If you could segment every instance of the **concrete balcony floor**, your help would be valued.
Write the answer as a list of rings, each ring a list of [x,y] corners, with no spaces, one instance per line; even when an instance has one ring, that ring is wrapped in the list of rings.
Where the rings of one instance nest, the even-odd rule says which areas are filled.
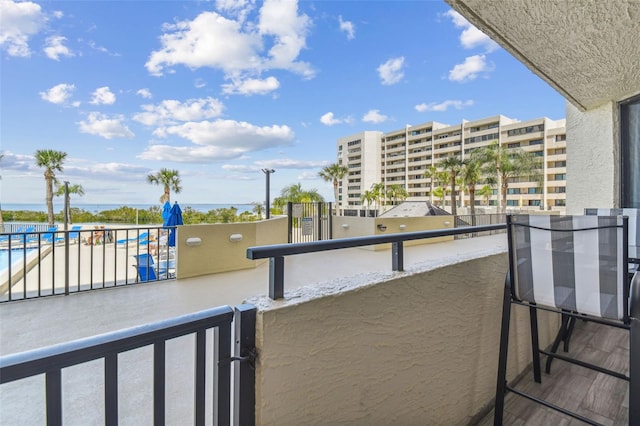
[[[180,280],[140,284],[76,294],[0,304],[0,355],[5,355],[147,323],[217,306],[241,304],[246,299],[268,293],[268,265],[266,262],[253,269]],[[627,424],[628,386],[626,382],[555,360],[551,375],[544,374],[542,385],[533,382],[532,374],[526,374],[519,386],[570,409],[578,409],[582,414],[607,424]],[[292,256],[285,259],[285,297],[287,289],[365,274],[377,277],[393,277],[390,250],[345,249],[311,254]],[[507,251],[505,234],[491,236],[406,247],[404,261],[407,273]],[[578,353],[586,359],[628,373],[628,336],[625,332],[589,323],[578,323],[571,344],[571,354]],[[505,424],[528,425],[576,425],[582,423],[510,394],[507,399]],[[493,412],[489,414],[478,423],[484,425],[492,424]]]

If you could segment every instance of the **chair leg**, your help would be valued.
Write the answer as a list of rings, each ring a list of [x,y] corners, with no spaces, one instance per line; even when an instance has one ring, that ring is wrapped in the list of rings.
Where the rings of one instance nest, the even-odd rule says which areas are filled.
[[[630,331],[629,374],[629,420],[628,425],[640,425],[640,339],[640,319],[631,318]]]
[[[574,317],[569,317],[568,324],[567,332],[564,338],[564,345],[563,349],[564,353],[569,352],[569,344],[577,319]]]
[[[508,351],[509,330],[510,326],[511,304],[511,294],[509,273],[505,280],[505,287],[503,301],[499,350],[499,362],[497,374],[497,383],[495,400],[494,419],[494,426],[501,426],[503,421],[504,400],[507,389],[506,374]]]
[[[539,345],[538,323],[537,320],[537,310],[534,306],[529,308],[530,316],[531,342],[534,379],[537,383],[541,383],[541,367]]]
[[[552,353],[556,353],[560,343],[565,339],[567,332],[569,317],[568,315],[562,314],[561,317],[561,324],[560,328],[552,345],[550,352]],[[547,374],[550,374],[551,364],[553,360],[553,357],[548,357],[546,362],[546,366],[545,370]]]

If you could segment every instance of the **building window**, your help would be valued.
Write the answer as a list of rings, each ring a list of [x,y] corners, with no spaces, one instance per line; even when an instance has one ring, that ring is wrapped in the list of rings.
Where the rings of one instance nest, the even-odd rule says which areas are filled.
[[[620,103],[621,145],[620,149],[621,167],[621,201],[622,207],[633,208],[640,208],[640,96]]]

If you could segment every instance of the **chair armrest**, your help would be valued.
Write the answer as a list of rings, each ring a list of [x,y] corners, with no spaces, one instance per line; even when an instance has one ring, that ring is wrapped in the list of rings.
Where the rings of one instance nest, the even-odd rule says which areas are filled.
[[[629,313],[630,317],[640,320],[640,270],[634,274],[634,276],[631,281],[630,287],[629,304]]]

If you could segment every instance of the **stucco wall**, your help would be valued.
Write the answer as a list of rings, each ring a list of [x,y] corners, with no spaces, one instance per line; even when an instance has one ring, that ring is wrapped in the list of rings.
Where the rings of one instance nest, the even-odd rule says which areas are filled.
[[[333,216],[333,238],[350,238],[362,236],[383,235],[405,232],[415,232],[429,230],[453,228],[453,220],[451,216],[406,217],[380,218],[367,218],[344,216]],[[404,242],[405,246],[434,243],[451,240],[454,237],[441,237],[437,238],[426,239]],[[392,244],[379,244],[374,246],[366,246],[361,248],[371,250],[381,250],[390,248]],[[378,225],[382,225],[386,227],[385,231],[378,230]]]
[[[584,214],[584,208],[591,207],[613,207],[619,205],[618,180],[619,157],[618,152],[618,113],[614,103],[610,102],[598,108],[583,112],[567,102],[566,108],[567,118],[567,177],[566,202],[567,214]]]
[[[176,240],[177,252],[177,275],[178,279],[242,269],[252,268],[260,263],[246,258],[246,251],[249,246],[287,243],[287,223],[286,216],[263,221],[225,224],[186,225],[178,227]],[[201,239],[201,244],[197,246],[186,246],[187,239],[196,237]],[[230,241],[231,234],[242,235],[242,240],[237,242]]]
[[[491,403],[495,390],[499,333],[506,255],[498,254],[415,274],[397,273],[394,278],[372,284],[370,279],[360,286],[337,285],[323,294],[288,293],[285,301],[256,300],[259,309],[256,336],[259,355],[256,373],[257,424],[262,425],[387,425],[466,424]],[[528,313],[524,308],[514,306],[517,325],[512,325],[509,367],[510,378],[527,367],[530,360]],[[548,321],[547,314],[541,320],[541,345],[547,345],[557,328],[557,320]]]

